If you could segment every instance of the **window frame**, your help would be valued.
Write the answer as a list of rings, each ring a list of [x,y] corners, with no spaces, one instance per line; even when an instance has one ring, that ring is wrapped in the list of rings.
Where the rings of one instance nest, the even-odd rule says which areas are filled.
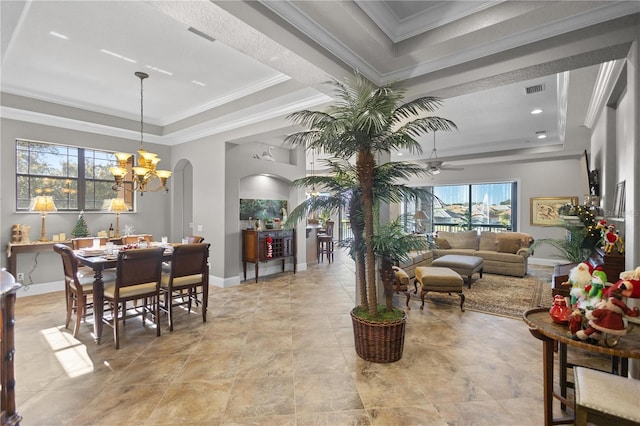
[[[473,194],[474,187],[486,185],[510,185],[510,226],[501,227],[494,224],[484,224],[471,222],[471,230],[490,230],[496,232],[513,231],[517,231],[518,227],[517,214],[517,208],[518,204],[517,195],[518,181],[498,181],[496,182],[480,182],[453,184],[429,185],[422,187],[433,193],[437,193],[436,188],[453,187],[459,187],[466,190],[469,212],[473,207],[474,203]],[[408,232],[416,232],[417,225],[413,219],[413,214],[419,210],[423,210],[427,215],[428,219],[421,220],[421,227],[426,229],[428,233],[436,232],[445,225],[434,222],[434,203],[429,200],[412,200],[410,201],[405,199],[402,205],[405,230]],[[463,230],[464,225],[457,225],[453,223],[446,225],[452,228],[448,230]]]
[[[128,189],[113,190],[113,197],[100,199],[99,195],[99,186],[109,185],[110,188],[114,182],[113,178],[107,179],[95,176],[96,160],[100,160],[103,167],[118,166],[117,161],[113,155],[116,151],[21,138],[15,138],[15,212],[29,212],[28,206],[33,197],[44,194],[53,196],[58,212],[103,212],[106,208],[105,200],[112,198],[124,198],[127,205],[131,206],[130,211],[135,212],[136,207],[133,189],[133,182],[130,178],[132,174],[128,173],[124,183]],[[35,150],[32,146],[49,146],[63,149],[65,159],[61,162],[67,168],[61,174],[41,173],[34,173],[32,169],[34,160],[33,155]],[[26,162],[26,171],[21,169],[21,153],[26,153],[26,158],[22,162]],[[55,168],[57,164],[44,161],[44,166],[48,168]],[[87,173],[87,159],[92,161],[92,171]],[[133,166],[133,162],[130,158],[127,168],[129,173]],[[35,187],[40,179],[45,186]],[[78,171],[74,174],[71,170],[74,165]],[[75,158],[78,164],[73,164],[70,158]],[[86,193],[90,190],[93,192],[91,197]],[[26,192],[26,198],[19,195]],[[104,165],[104,160],[108,161],[108,165]],[[20,187],[26,184],[26,190]],[[56,156],[60,156],[59,152],[54,154]]]

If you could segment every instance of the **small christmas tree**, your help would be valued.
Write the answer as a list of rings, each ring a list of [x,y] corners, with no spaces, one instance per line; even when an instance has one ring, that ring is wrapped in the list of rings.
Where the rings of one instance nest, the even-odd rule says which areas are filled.
[[[84,211],[81,211],[75,226],[72,232],[70,233],[75,237],[85,237],[89,236],[89,232],[87,224],[84,217]]]

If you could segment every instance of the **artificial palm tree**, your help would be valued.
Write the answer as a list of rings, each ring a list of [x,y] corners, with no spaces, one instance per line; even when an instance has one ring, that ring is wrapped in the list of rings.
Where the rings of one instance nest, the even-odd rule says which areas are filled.
[[[340,208],[347,208],[354,237],[340,242],[340,246],[348,248],[351,256],[357,264],[358,282],[365,282],[365,255],[363,239],[364,227],[364,219],[357,173],[356,168],[347,161],[340,159],[327,159],[327,174],[310,176],[294,180],[293,185],[301,187],[322,187],[324,195],[308,198],[290,212],[287,223],[295,223],[314,212],[322,212],[334,215]],[[386,310],[392,310],[392,291],[394,275],[392,266],[402,260],[408,260],[408,252],[427,249],[428,243],[424,237],[405,233],[400,221],[396,220],[376,229],[373,240],[376,257],[381,261],[380,274],[384,287]],[[412,176],[423,176],[427,173],[424,167],[405,162],[390,162],[375,166],[374,175],[374,197],[376,206],[382,203],[397,203],[404,199],[415,200],[433,195],[425,189],[408,186],[397,182],[406,180]],[[360,299],[365,305],[368,298],[365,286],[359,286]]]
[[[305,110],[291,114],[289,118],[308,129],[288,136],[287,143],[326,153],[338,158],[351,159],[354,155],[359,199],[352,201],[362,204],[363,231],[358,230],[352,225],[355,235],[363,235],[364,273],[357,280],[362,293],[366,287],[366,297],[361,299],[361,307],[373,318],[378,316],[374,242],[375,223],[374,219],[375,199],[374,187],[376,166],[376,155],[403,149],[418,153],[422,152],[421,145],[415,138],[431,131],[447,131],[455,128],[455,123],[440,117],[426,115],[441,105],[440,99],[433,97],[421,97],[408,102],[402,102],[407,91],[394,82],[380,87],[375,86],[358,73],[344,84],[336,80],[327,82],[335,88],[337,101],[324,111],[313,111]]]

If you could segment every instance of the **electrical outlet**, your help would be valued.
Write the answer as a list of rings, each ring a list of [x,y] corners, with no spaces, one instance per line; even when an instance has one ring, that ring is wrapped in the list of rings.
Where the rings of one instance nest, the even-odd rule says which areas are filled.
[[[17,280],[19,283],[23,283],[24,281],[24,273],[18,273],[17,276]]]

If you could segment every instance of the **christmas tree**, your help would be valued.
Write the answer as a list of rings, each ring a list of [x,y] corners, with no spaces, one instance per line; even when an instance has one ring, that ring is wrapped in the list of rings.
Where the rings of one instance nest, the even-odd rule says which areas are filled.
[[[87,224],[84,217],[84,211],[81,211],[75,226],[72,232],[70,233],[75,237],[85,237],[89,236],[89,232]]]

